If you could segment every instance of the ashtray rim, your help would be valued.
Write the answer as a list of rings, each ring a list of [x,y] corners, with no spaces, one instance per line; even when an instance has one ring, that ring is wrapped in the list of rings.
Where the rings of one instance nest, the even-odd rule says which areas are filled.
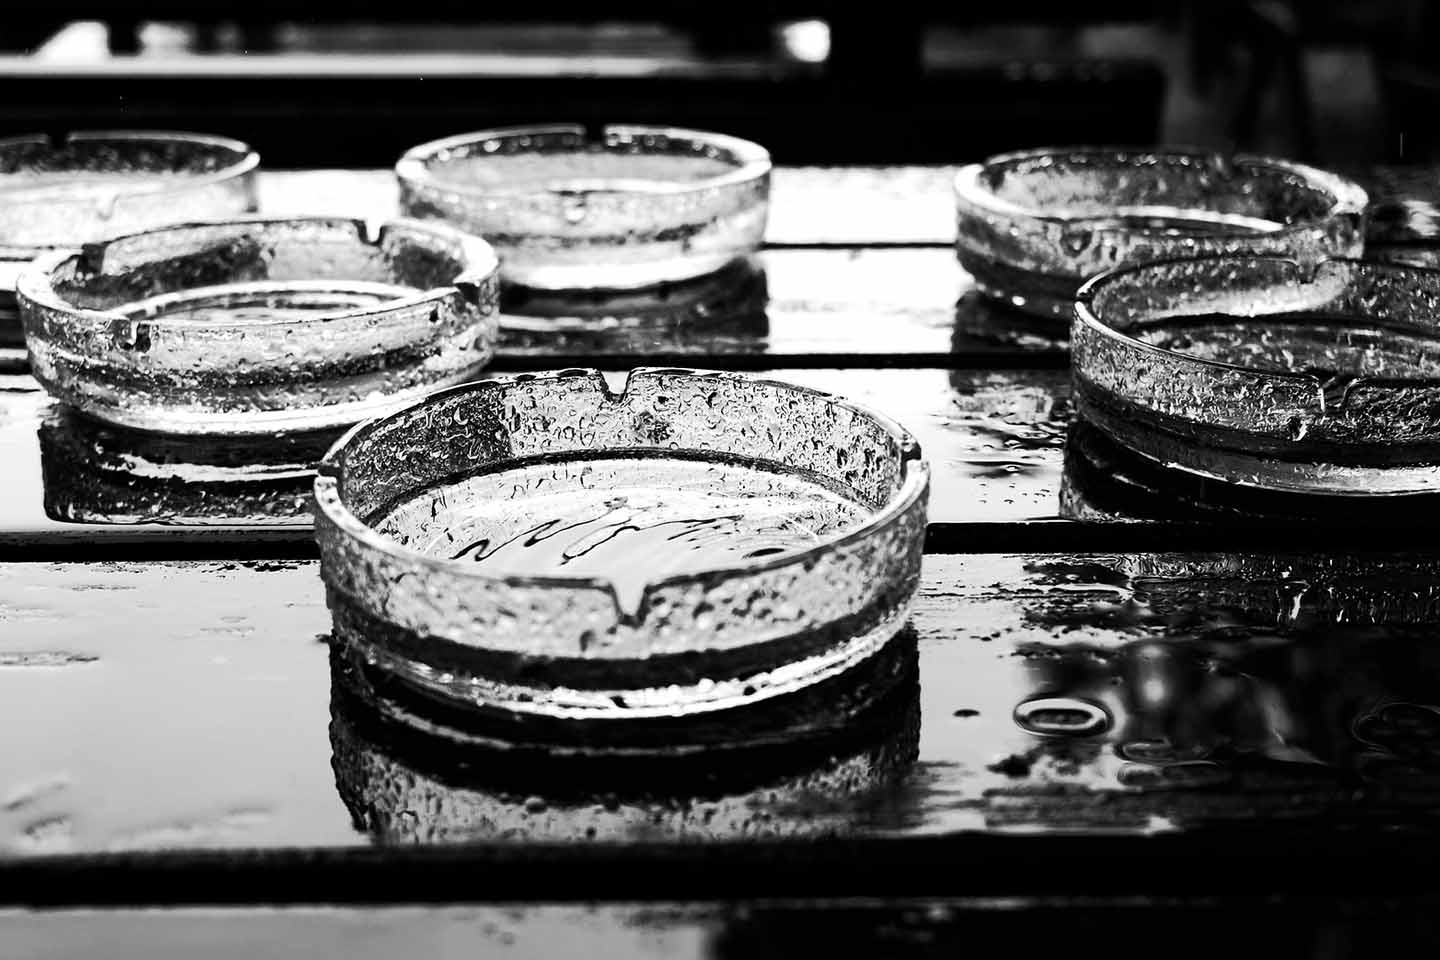
[[[928,491],[930,472],[917,440],[893,419],[869,406],[811,387],[733,372],[677,367],[637,367],[628,371],[623,388],[612,390],[602,372],[595,368],[575,368],[478,380],[440,389],[386,414],[355,425],[333,444],[318,466],[313,490],[316,508],[328,522],[366,548],[398,560],[473,581],[524,587],[600,590],[610,597],[621,620],[628,618],[613,580],[604,576],[580,575],[491,573],[481,565],[440,558],[406,547],[369,526],[351,511],[339,495],[340,459],[349,445],[359,441],[394,418],[414,413],[437,401],[459,394],[504,389],[519,383],[584,379],[595,382],[607,402],[620,401],[635,381],[676,375],[733,381],[783,388],[835,403],[857,415],[870,418],[896,440],[902,480],[894,494],[858,524],[825,537],[811,545],[741,565],[707,567],[647,580],[639,593],[642,598],[668,586],[725,577],[754,574],[805,563],[841,547],[865,540],[909,510]]]
[[[1333,217],[1351,214],[1362,215],[1368,204],[1368,195],[1362,186],[1347,178],[1319,168],[1282,158],[1253,153],[1231,153],[1194,147],[1177,146],[1155,149],[1135,146],[1078,145],[1034,148],[991,155],[979,162],[963,166],[954,176],[953,187],[960,214],[966,215],[965,204],[988,213],[1045,224],[1064,226],[1083,226],[1105,221],[1106,217],[1094,214],[1072,214],[1059,210],[1030,207],[1003,200],[983,184],[983,176],[995,165],[1050,157],[1089,156],[1123,160],[1136,155],[1206,159],[1224,166],[1246,165],[1263,167],[1298,176],[1327,193],[1334,199],[1324,217],[1303,219],[1264,234],[1271,238],[1309,229]],[[1205,231],[1169,230],[1171,236],[1203,236],[1214,239],[1254,236],[1248,231]],[[1145,232],[1131,227],[1091,227],[1092,232],[1107,236],[1142,236]],[[1193,210],[1210,209],[1202,207],[1184,207]]]
[[[79,250],[55,250],[36,258],[18,277],[16,288],[18,299],[86,322],[141,323],[153,328],[198,329],[257,328],[312,325],[372,315],[383,316],[429,302],[446,300],[455,292],[474,301],[487,283],[498,274],[499,258],[487,241],[447,224],[395,216],[376,220],[319,215],[279,216],[258,214],[190,221],[119,235],[81,246]],[[71,261],[102,259],[107,245],[144,237],[210,227],[303,224],[307,222],[354,228],[359,243],[377,247],[391,230],[398,228],[441,235],[459,244],[469,266],[448,284],[371,305],[339,310],[315,311],[301,318],[276,316],[254,317],[222,321],[166,316],[135,318],[117,310],[98,310],[76,306],[56,294],[50,279],[57,269]],[[327,290],[327,279],[304,281],[274,281],[276,286],[312,292]],[[330,288],[339,289],[346,282],[338,280]]]
[[[240,154],[240,159],[209,173],[188,174],[173,185],[158,177],[152,186],[114,190],[113,201],[151,196],[161,198],[175,189],[182,190],[239,179],[258,170],[261,155],[247,143],[230,137],[186,131],[147,129],[87,129],[70,131],[58,137],[39,132],[0,138],[0,152],[13,147],[36,145],[54,149],[75,143],[110,142],[120,143],[159,142],[200,146]],[[19,190],[9,202],[17,204],[32,202],[24,199],[25,190]],[[50,198],[45,201],[46,205],[64,206],[69,200]],[[38,251],[70,248],[52,246],[35,246],[21,245]],[[8,175],[0,173],[0,181]],[[0,233],[0,244],[5,241]]]
[[[642,195],[688,195],[751,182],[770,174],[773,165],[769,151],[757,143],[726,134],[663,125],[605,124],[598,127],[598,136],[592,136],[586,125],[557,123],[487,128],[430,141],[409,148],[395,165],[395,175],[402,185],[415,185],[451,192],[471,198],[514,198],[532,196],[618,196],[637,195],[635,190],[600,185],[607,178],[595,178],[596,185],[577,189],[557,190],[539,186],[524,187],[447,181],[435,176],[430,167],[443,153],[487,141],[530,136],[574,137],[583,149],[605,152],[626,138],[661,137],[713,146],[735,157],[738,164],[732,170],[697,180],[676,181],[655,180]]]
[[[1179,361],[1209,371],[1238,374],[1261,379],[1310,384],[1321,390],[1324,382],[1317,373],[1262,368],[1196,356],[1185,351],[1173,350],[1147,343],[1105,322],[1096,312],[1093,301],[1107,285],[1128,275],[1163,268],[1226,262],[1285,264],[1307,274],[1311,281],[1330,265],[1371,268],[1386,272],[1428,274],[1440,281],[1440,269],[1358,258],[1324,257],[1310,262],[1299,258],[1240,254],[1225,254],[1192,258],[1176,257],[1120,267],[1100,273],[1086,281],[1077,291],[1073,322],[1129,349],[1153,356]],[[1351,382],[1374,388],[1391,388],[1440,387],[1440,377],[1392,377],[1355,375]]]

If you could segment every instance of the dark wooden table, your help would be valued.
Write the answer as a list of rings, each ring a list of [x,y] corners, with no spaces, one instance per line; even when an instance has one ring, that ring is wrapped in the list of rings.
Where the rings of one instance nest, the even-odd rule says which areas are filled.
[[[103,942],[121,956],[388,955],[507,948],[524,955],[782,956],[804,949],[928,956],[1001,941],[1045,955],[1101,939],[1109,951],[1212,955],[1258,924],[1247,945],[1287,956],[1366,956],[1433,929],[1440,779],[1440,565],[1433,498],[1372,507],[1236,496],[1148,469],[1071,424],[1064,330],[980,302],[954,258],[948,169],[779,169],[769,245],[754,262],[716,280],[609,303],[507,302],[508,313],[608,317],[547,341],[516,320],[495,370],[675,364],[756,371],[860,398],[890,413],[917,434],[935,469],[928,557],[912,623],[890,663],[901,679],[857,721],[790,746],[674,770],[521,763],[501,749],[467,754],[394,730],[348,693],[327,652],[329,621],[302,507],[305,465],[325,439],[307,438],[273,449],[165,442],[97,427],[56,410],[12,354],[0,384],[0,891],[0,955],[63,957]],[[384,215],[395,193],[386,173],[318,172],[264,176],[264,210]],[[1045,696],[1091,705],[1093,723],[1068,733],[1017,723],[1016,706]]]

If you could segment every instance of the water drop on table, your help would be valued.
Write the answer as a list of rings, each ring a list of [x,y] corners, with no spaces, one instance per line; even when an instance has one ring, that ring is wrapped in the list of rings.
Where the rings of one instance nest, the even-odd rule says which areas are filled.
[[[1108,711],[1098,704],[1077,698],[1063,697],[1042,697],[1023,702],[1014,709],[1014,717],[1016,724],[1031,733],[1041,736],[1062,736],[1081,737],[1098,735],[1109,729],[1111,721]]]

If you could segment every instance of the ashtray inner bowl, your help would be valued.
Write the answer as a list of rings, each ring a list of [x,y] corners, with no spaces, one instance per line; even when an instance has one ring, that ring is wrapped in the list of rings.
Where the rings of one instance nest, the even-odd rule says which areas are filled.
[[[762,241],[768,210],[770,163],[767,151],[755,144],[718,134],[658,127],[608,126],[593,140],[579,126],[496,129],[425,144],[410,150],[397,165],[402,209],[407,216],[445,219],[492,242],[499,253],[506,282],[538,289],[631,289],[705,275],[753,252]]]
[[[1179,258],[1248,254],[1310,258],[1359,256],[1363,248],[1362,214],[1368,198],[1361,187],[1329,172],[1274,158],[1208,153],[1078,148],[1001,155],[962,169],[955,180],[958,214],[957,251],[983,293],[1029,311],[1069,320],[1077,287],[1095,274],[1128,265]]]
[[[1235,483],[1284,491],[1358,495],[1418,493],[1437,490],[1440,471],[1440,270],[1343,259],[1308,264],[1280,258],[1230,257],[1154,264],[1101,276],[1084,287],[1071,334],[1077,399],[1082,415],[1129,448],[1166,464]]]
[[[383,668],[444,697],[502,709],[582,718],[662,716],[725,708],[796,690],[847,668],[878,650],[902,624],[918,576],[928,475],[913,439],[883,417],[816,391],[728,374],[642,369],[616,394],[593,371],[491,381],[460,387],[355,431],[332,450],[316,486],[323,565],[338,635]]]
[[[34,374],[51,393],[92,416],[135,429],[187,434],[247,434],[313,430],[349,424],[395,407],[429,390],[471,378],[494,353],[499,276],[494,254],[484,242],[441,225],[392,220],[373,234],[362,221],[331,218],[251,218],[160,228],[40,259],[20,280],[21,313]]]

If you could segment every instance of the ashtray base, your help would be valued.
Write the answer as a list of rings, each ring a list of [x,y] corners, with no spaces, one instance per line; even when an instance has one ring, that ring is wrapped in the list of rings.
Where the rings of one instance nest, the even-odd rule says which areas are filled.
[[[774,668],[718,681],[700,675],[693,683],[632,687],[571,687],[562,683],[567,665],[583,671],[584,660],[569,665],[537,657],[532,664],[513,663],[515,680],[497,679],[482,674],[437,670],[394,650],[412,645],[421,638],[399,636],[394,628],[384,626],[332,591],[329,597],[335,639],[353,648],[367,663],[416,688],[453,702],[520,715],[536,715],[568,720],[634,719],[692,716],[763,703],[806,688],[847,671],[883,649],[901,630],[910,614],[908,606],[897,610],[864,633],[839,636],[819,653]],[[557,683],[525,683],[524,674],[556,678]]]
[[[1081,391],[1076,398],[1077,414],[1126,449],[1159,466],[1236,486],[1278,493],[1365,498],[1378,496],[1391,497],[1440,492],[1440,463],[1347,463],[1324,459],[1278,459],[1273,453],[1218,446],[1183,437],[1135,417],[1118,413],[1107,404],[1094,402]]]

